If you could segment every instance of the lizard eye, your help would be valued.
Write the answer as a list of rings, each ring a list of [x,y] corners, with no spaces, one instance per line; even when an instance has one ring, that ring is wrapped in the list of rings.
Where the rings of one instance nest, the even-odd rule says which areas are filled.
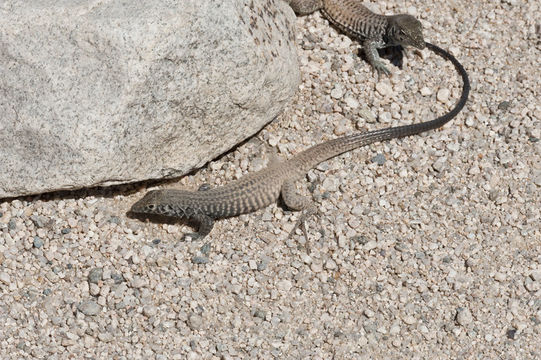
[[[156,206],[154,204],[150,204],[146,206],[148,207],[147,208],[152,211],[155,210]]]

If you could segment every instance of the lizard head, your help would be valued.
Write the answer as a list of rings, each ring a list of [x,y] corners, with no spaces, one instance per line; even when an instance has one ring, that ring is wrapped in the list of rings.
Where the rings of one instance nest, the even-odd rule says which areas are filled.
[[[175,211],[177,210],[173,204],[172,206],[170,199],[167,195],[168,194],[167,190],[152,190],[145,194],[145,196],[134,204],[133,204],[129,212],[136,214],[154,214],[166,216],[173,216],[182,217],[185,215],[184,211]],[[183,210],[189,210],[188,208]]]
[[[130,212],[138,214],[157,214],[161,211],[159,211],[160,198],[161,200],[160,192],[156,190],[152,190],[145,194],[145,196],[134,204],[131,206]]]
[[[400,14],[389,17],[390,21],[391,29],[390,33],[394,43],[398,45],[411,46],[421,49],[425,49],[425,42],[422,33],[422,26],[421,22],[411,15],[405,14]]]
[[[172,217],[182,218],[195,216],[193,215],[201,212],[199,208],[195,207],[193,197],[197,197],[197,192],[172,189],[163,189],[159,190],[153,190],[146,193],[144,197],[132,205],[130,212],[134,214],[145,215],[151,214]]]

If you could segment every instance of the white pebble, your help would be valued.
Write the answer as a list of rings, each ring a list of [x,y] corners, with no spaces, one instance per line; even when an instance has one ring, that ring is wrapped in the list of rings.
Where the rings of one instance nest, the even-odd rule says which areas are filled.
[[[415,318],[411,315],[408,315],[402,318],[402,319],[406,324],[411,325],[417,322]]]
[[[353,97],[349,96],[344,100],[347,105],[353,109],[357,109],[359,106],[360,105],[357,99],[356,99]]]
[[[335,99],[341,99],[344,93],[344,90],[342,85],[338,83],[335,86],[331,91],[331,97]]]
[[[424,86],[426,87],[421,88],[421,90],[420,91],[422,96],[429,96],[433,94],[433,92],[431,88]]]
[[[473,321],[473,318],[471,313],[468,308],[459,308],[457,311],[456,320],[459,325],[465,326],[469,324]]]
[[[450,92],[448,89],[444,88],[439,90],[438,91],[436,96],[438,101],[442,103],[447,103],[448,99],[449,101]]]
[[[392,93],[392,87],[388,84],[384,82],[378,82],[376,85],[376,90],[380,95],[385,96],[390,96]]]
[[[337,268],[337,265],[335,261],[331,259],[328,259],[325,264],[325,268],[329,270],[333,270]]]
[[[286,279],[284,279],[277,282],[276,287],[280,290],[287,292],[288,291],[292,288],[292,282]]]
[[[7,285],[9,285],[11,281],[10,275],[4,272],[1,272],[0,275],[0,281]]]

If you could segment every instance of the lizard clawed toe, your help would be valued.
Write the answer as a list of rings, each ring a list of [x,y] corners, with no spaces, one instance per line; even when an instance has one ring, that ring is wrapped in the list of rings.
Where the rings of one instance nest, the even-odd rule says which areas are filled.
[[[378,74],[383,74],[389,76],[391,76],[391,71],[380,61],[379,61],[374,64],[374,68],[375,68]]]
[[[317,213],[317,209],[313,206],[309,206],[309,207],[303,210],[302,211],[300,216],[293,228],[290,232],[287,238],[291,238],[296,232],[297,228],[300,228],[303,233],[304,236],[306,241],[308,241],[308,235],[306,227],[306,220],[311,216]]]
[[[182,242],[186,242],[188,237],[189,239],[190,237],[191,241],[196,241],[202,238],[201,234],[200,234],[196,232],[190,232],[192,233],[187,233],[182,236],[180,241]]]

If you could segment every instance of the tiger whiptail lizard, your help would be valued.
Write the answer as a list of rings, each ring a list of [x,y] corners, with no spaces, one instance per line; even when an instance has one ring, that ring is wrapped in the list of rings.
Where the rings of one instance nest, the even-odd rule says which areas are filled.
[[[399,45],[404,46],[411,46],[424,50],[425,44],[422,33],[422,25],[416,18],[408,14],[388,15],[376,14],[363,5],[360,0],[285,0],[298,15],[305,15],[320,10],[330,23],[352,38],[359,40],[368,61],[376,70],[389,76],[390,72],[380,59],[377,49]]]
[[[255,211],[269,205],[277,200],[281,196],[288,208],[295,210],[305,210],[305,215],[313,208],[311,202],[295,193],[295,182],[303,177],[309,169],[324,161],[341,154],[369,144],[417,134],[441,127],[457,115],[465,105],[469,94],[470,86],[467,73],[460,63],[449,52],[429,43],[425,43],[429,49],[452,62],[461,76],[463,83],[462,94],[454,108],[446,114],[431,121],[359,133],[330,140],[314,146],[283,162],[275,161],[262,170],[245,176],[238,180],[220,187],[197,191],[170,189],[154,190],[149,192],[132,206],[131,212],[137,214],[156,214],[176,218],[190,219],[200,223],[199,232],[195,236],[204,237],[211,231],[215,219],[235,216]],[[303,222],[304,218],[301,214],[301,224],[306,235]]]

